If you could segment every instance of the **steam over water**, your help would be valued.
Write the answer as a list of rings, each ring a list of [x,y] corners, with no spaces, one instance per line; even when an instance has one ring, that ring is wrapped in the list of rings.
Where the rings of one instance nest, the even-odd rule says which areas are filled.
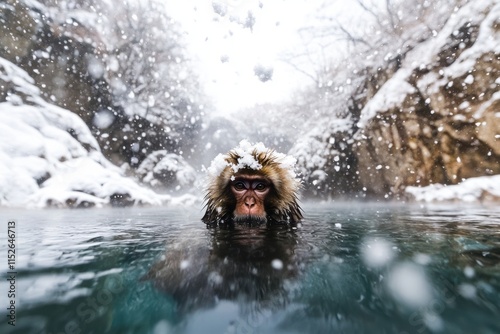
[[[0,324],[0,333],[337,333],[500,333],[500,208],[492,206],[428,206],[355,203],[351,204],[304,204],[305,220],[297,226],[244,226],[208,228],[201,222],[202,208],[165,208],[24,211],[2,210],[0,216],[3,226],[10,220],[16,221],[17,317],[15,327],[10,326],[4,318]],[[0,295],[5,295],[8,289],[6,279],[0,281]],[[6,244],[2,243],[1,252],[7,254]]]

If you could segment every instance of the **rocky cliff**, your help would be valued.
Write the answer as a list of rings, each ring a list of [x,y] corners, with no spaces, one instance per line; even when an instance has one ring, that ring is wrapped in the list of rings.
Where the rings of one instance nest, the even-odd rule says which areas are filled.
[[[362,109],[353,147],[358,159],[359,181],[370,193],[399,197],[407,186],[425,186],[436,183],[455,184],[472,177],[500,174],[500,4],[496,1],[471,2],[452,16],[443,29],[434,37],[420,44],[407,54],[400,69],[379,90]]]
[[[412,44],[407,44],[406,51],[398,53],[397,62],[387,56],[382,65],[368,66],[356,71],[356,84],[342,93],[338,89],[330,94],[330,101],[319,120],[304,136],[298,139],[290,152],[298,158],[300,172],[304,179],[304,193],[315,197],[332,198],[375,198],[398,199],[416,198],[421,199],[451,199],[449,194],[424,195],[425,187],[435,184],[456,185],[467,179],[500,175],[500,4],[496,0],[472,2],[456,10],[442,26],[427,37],[412,38]],[[474,189],[477,198],[497,198],[496,190],[483,188],[486,182],[482,179],[466,189],[452,191],[455,195]],[[346,81],[344,73],[336,77],[340,87]],[[304,111],[314,115],[313,109]],[[408,187],[413,187],[411,193],[407,191]],[[437,191],[437,186],[430,191]]]

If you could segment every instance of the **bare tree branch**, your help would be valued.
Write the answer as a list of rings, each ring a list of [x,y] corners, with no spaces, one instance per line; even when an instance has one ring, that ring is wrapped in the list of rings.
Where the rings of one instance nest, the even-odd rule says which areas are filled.
[[[386,0],[386,10],[388,14],[388,18],[390,22],[391,30],[392,30],[397,33],[397,25],[394,20],[394,14],[392,10],[392,7],[391,0]]]
[[[363,1],[364,0],[357,0],[358,4],[368,13],[371,14],[377,23],[379,27],[383,27],[384,26],[383,22],[380,21],[380,14],[375,12],[373,9],[368,7]]]
[[[371,48],[372,46],[372,45],[362,38],[356,37],[349,32],[341,23],[337,21],[337,26],[349,39],[351,41],[355,44],[357,43],[361,43]]]
[[[312,80],[314,81],[312,82],[318,83],[318,78],[304,70],[298,65],[294,64],[291,60],[292,59],[281,58],[280,60],[282,61],[291,67],[298,72],[303,74]]]

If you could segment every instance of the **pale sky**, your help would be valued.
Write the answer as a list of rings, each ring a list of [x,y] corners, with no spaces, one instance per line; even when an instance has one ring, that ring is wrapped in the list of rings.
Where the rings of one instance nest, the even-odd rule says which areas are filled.
[[[288,99],[296,89],[312,83],[310,79],[280,60],[280,56],[287,50],[296,50],[302,46],[297,30],[315,17],[320,0],[255,0],[249,1],[235,0],[202,1],[198,0],[167,1],[168,15],[179,22],[187,33],[185,37],[189,50],[199,67],[197,71],[208,95],[213,99],[217,112],[228,113],[257,103],[276,102]],[[274,68],[272,80],[262,83],[253,72],[256,65]],[[252,30],[242,27],[249,11],[255,16],[255,23]],[[223,15],[214,12],[213,3],[217,5]]]

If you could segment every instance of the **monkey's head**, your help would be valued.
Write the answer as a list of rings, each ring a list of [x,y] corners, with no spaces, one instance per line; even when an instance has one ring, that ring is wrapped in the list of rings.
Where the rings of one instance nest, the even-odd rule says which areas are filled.
[[[224,155],[220,154],[214,159],[208,171],[209,177],[206,197],[206,212],[202,220],[206,223],[230,222],[239,221],[253,223],[251,222],[284,221],[297,222],[303,217],[297,198],[300,183],[293,170],[295,163],[295,158],[267,149],[261,142],[253,145],[246,141],[242,141],[239,146],[233,149]]]

